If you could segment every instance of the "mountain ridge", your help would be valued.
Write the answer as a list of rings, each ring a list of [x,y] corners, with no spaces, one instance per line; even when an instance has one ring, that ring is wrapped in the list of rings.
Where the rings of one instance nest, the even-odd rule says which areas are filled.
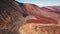
[[[43,7],[39,7],[33,4],[25,4],[25,6],[28,12],[34,16],[37,17],[38,14],[40,17],[38,18],[42,17],[40,15],[44,16],[45,17],[50,18],[54,20],[55,20],[55,21],[57,24],[60,20],[60,11],[57,11],[60,9],[56,10],[58,8],[49,7],[51,6]],[[48,22],[47,20],[50,20],[50,19],[45,20]],[[41,24],[43,22],[42,20]],[[33,20],[35,19],[31,19]],[[30,22],[32,22],[31,20]],[[55,6],[54,5],[54,7],[55,7]],[[59,7],[60,7],[60,6],[59,5]],[[44,19],[43,18],[43,20],[44,20]],[[29,23],[29,20],[28,21]],[[37,19],[37,21],[38,21],[38,20]],[[40,20],[39,19],[39,21],[40,21]],[[51,20],[51,21],[52,21],[53,20]],[[35,21],[33,21],[33,22],[34,22]]]

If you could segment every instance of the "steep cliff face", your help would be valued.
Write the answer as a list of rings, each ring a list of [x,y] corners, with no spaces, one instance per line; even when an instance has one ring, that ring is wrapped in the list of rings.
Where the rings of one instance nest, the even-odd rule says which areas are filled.
[[[14,34],[12,33],[17,34],[18,32],[18,30],[22,24],[26,23],[25,22],[24,20],[26,20],[23,18],[27,16],[26,10],[23,10],[22,5],[24,8],[24,4],[22,3],[19,4],[19,3],[14,0],[0,0],[0,34]]]

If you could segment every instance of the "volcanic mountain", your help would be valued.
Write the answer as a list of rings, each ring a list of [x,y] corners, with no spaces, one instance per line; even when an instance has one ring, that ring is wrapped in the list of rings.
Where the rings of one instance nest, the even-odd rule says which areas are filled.
[[[26,7],[28,13],[34,17],[29,16],[26,22],[27,23],[39,23],[50,24],[54,24],[52,23],[56,24],[60,23],[60,6],[51,6],[39,7],[33,4],[25,4],[25,8]]]
[[[0,34],[20,34],[20,32],[18,32],[19,28],[23,25],[27,23],[27,24],[30,23],[36,23],[49,24],[59,24],[60,22],[60,7],[59,9],[60,6],[56,6],[58,7],[54,6],[50,7],[52,6],[40,7],[37,6],[37,5],[26,3],[20,3],[15,0],[0,0]]]

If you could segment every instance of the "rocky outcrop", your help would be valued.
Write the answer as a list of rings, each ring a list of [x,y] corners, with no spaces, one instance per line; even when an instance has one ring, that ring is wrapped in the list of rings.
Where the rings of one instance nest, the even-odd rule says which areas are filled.
[[[27,15],[26,10],[23,10],[24,6],[23,2],[22,4],[21,2],[20,4],[14,0],[0,0],[0,34],[9,34],[7,33],[12,34],[15,32],[15,34],[19,33],[18,32],[18,30],[22,24],[23,25],[25,22],[24,16],[25,18],[28,14]],[[22,7],[23,5],[23,9]]]

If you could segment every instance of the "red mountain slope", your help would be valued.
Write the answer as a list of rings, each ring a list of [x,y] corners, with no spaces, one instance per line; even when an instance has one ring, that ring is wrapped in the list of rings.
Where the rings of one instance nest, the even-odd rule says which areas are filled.
[[[25,6],[29,14],[34,16],[36,19],[32,19],[28,18],[29,19],[25,22],[28,23],[39,23],[50,24],[48,23],[52,24],[52,23],[56,24],[60,23],[59,20],[60,22],[60,14],[55,12],[60,12],[55,9],[57,8],[49,7],[39,7],[33,4],[25,4]]]

